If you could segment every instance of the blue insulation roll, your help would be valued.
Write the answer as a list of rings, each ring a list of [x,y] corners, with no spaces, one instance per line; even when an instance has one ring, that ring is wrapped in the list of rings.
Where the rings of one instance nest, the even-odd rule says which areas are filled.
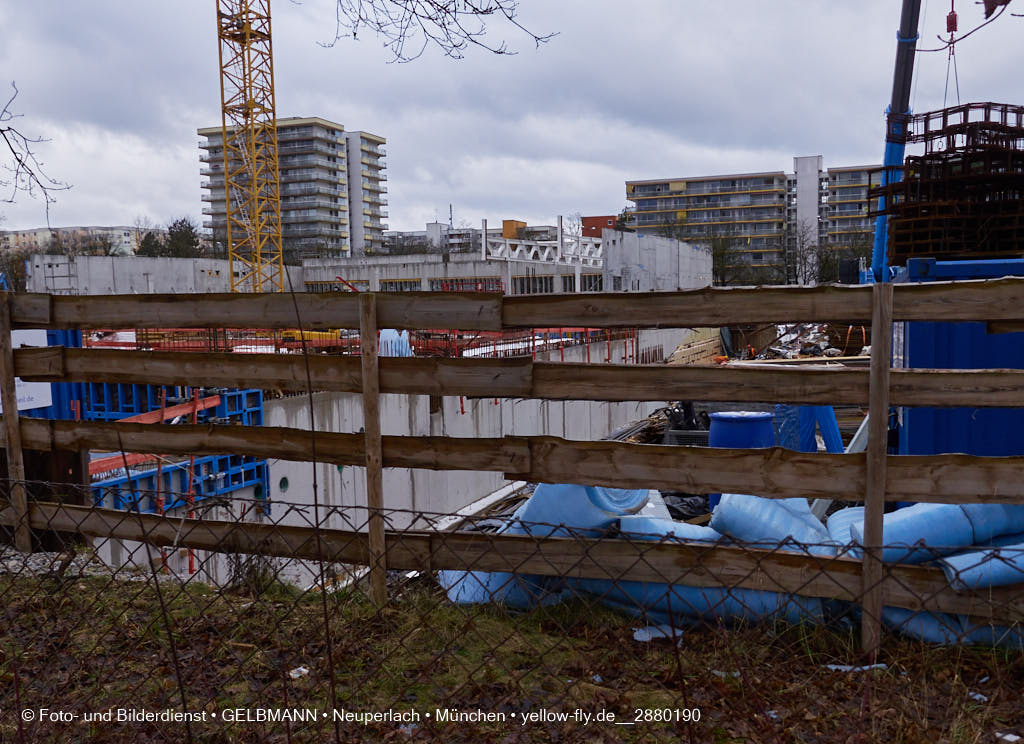
[[[438,572],[438,581],[451,601],[460,604],[494,603],[513,609],[525,610],[558,603],[568,595],[565,581],[559,577],[538,576],[497,572],[443,570]],[[519,524],[514,522],[506,525],[497,532],[500,534],[527,534]]]
[[[722,620],[729,622],[758,622],[770,619],[785,619],[795,624],[804,621],[821,622],[823,615],[821,599],[743,588],[699,587],[655,582],[617,581],[586,579],[574,582],[575,591],[597,598],[606,605],[646,619],[650,623],[679,625],[683,622]],[[622,517],[619,529],[631,539],[646,540],[663,540],[668,536],[687,541],[717,541],[723,537],[714,529],[684,523],[640,517]]]
[[[831,539],[840,546],[847,546],[845,550],[841,547],[838,554],[852,558],[860,558],[861,552],[851,534],[851,528],[853,524],[862,524],[864,516],[864,507],[856,506],[839,510],[828,517],[827,528]]]
[[[500,572],[489,572],[439,571],[438,580],[451,602],[462,604],[472,604],[493,603],[513,609],[525,610],[559,603],[566,597],[560,586],[549,581],[549,577],[536,577]]]
[[[958,644],[1000,646],[1017,649],[1024,649],[1024,632],[1004,626],[978,624],[971,622],[967,616],[943,613],[917,612],[903,608],[885,607],[882,614],[884,624],[891,629],[930,643],[946,645],[954,645]]]
[[[842,546],[854,541],[851,535],[851,526],[855,523],[862,523],[865,509],[861,506],[849,507],[837,511],[827,518],[827,527],[830,537]]]
[[[649,493],[648,489],[630,490],[568,484],[539,484],[530,499],[519,508],[512,519],[522,522],[528,534],[552,536],[568,534],[570,527],[573,534],[592,536],[599,536],[616,523],[620,516],[637,513],[648,503]]]
[[[620,532],[631,538],[646,539],[659,539],[669,536],[688,541],[707,542],[716,542],[723,539],[722,535],[712,528],[675,521],[671,519],[654,518],[641,515],[622,516],[619,522]]]
[[[806,499],[802,498],[784,499],[770,499],[742,494],[723,494],[719,506],[714,510],[709,527],[751,547],[774,548],[787,541],[808,545],[807,550],[812,554],[835,555],[836,549],[827,529],[811,512]]]
[[[578,535],[599,536],[615,525],[620,516],[639,512],[648,502],[649,490],[626,490],[568,484],[539,484],[529,499],[517,510],[512,519],[500,532],[507,534],[530,534],[542,536]],[[451,601],[462,604],[493,602],[517,609],[525,609],[560,602],[566,595],[566,582],[560,578],[491,572],[439,571],[438,579]]]
[[[783,619],[796,624],[802,622],[821,622],[823,618],[821,599],[743,588],[695,587],[652,582],[582,580],[575,583],[577,590],[600,600],[603,604],[646,619],[651,624],[674,624],[678,626],[684,622],[710,622],[722,620],[728,623],[745,622],[754,623],[772,619]]]
[[[974,535],[972,543],[977,545],[986,544],[992,539],[1001,535],[1016,533],[1024,531],[1024,505],[982,504],[965,504],[961,506],[971,523]]]
[[[883,543],[882,560],[887,563],[922,563],[971,545],[974,541],[974,533],[971,523],[966,514],[958,505],[946,504],[917,504],[886,514],[883,519]],[[851,524],[851,534],[855,543],[863,545],[863,522]]]
[[[940,559],[939,564],[945,573],[950,584],[956,591],[967,591],[1014,584],[1024,584],[1024,542],[992,549],[968,551]]]
[[[883,562],[922,563],[976,544],[985,544],[1002,535],[1024,531],[1024,506],[991,504],[971,504],[965,505],[920,503],[886,514],[883,521]],[[863,544],[863,523],[851,525],[851,535],[857,544]]]

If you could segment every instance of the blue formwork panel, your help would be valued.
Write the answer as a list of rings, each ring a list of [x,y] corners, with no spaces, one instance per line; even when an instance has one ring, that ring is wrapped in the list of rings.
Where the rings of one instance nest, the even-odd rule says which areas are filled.
[[[960,408],[914,408],[903,409],[899,441],[899,454],[920,454],[959,453],[990,456],[1024,455],[1024,409]],[[904,366],[911,368],[982,369],[987,368],[1024,369],[1024,333],[988,334],[984,323],[948,323],[915,322],[904,324]],[[907,262],[906,281],[940,281],[994,278],[1005,276],[1024,276],[1024,260],[938,261],[931,259],[912,259]]]
[[[21,412],[21,416],[57,420],[70,420],[75,418],[76,414],[74,403],[78,406],[80,416],[82,402],[85,396],[85,383],[50,383],[52,402],[50,406],[42,408],[32,409]],[[63,346],[69,348],[80,348],[82,344],[81,332],[76,330],[46,330],[48,346]]]
[[[195,458],[193,484],[196,502],[213,497],[225,496],[252,485],[259,499],[267,496],[268,471],[265,460],[241,455],[215,455]],[[111,421],[161,409],[161,386],[97,383],[87,383],[85,419]],[[130,479],[124,475],[92,483],[94,502],[113,508],[135,508],[147,512],[156,512],[157,469],[133,474]],[[263,399],[261,390],[247,389],[241,390],[204,388],[199,390],[199,397],[219,395],[221,400],[217,406],[197,412],[198,423],[229,423],[247,426],[263,426]],[[161,494],[179,494],[176,501],[165,501],[164,509],[169,510],[185,505],[184,494],[189,491],[188,465],[188,461],[161,468]],[[166,406],[188,403],[193,399],[194,388],[165,386]]]
[[[170,386],[157,386],[141,384],[109,383],[86,383],[83,416],[85,420],[106,421],[114,421],[161,409],[160,390],[165,390],[167,406],[188,402],[190,398],[186,388],[177,388]]]
[[[164,501],[163,510],[167,511],[187,505],[185,495],[189,489],[189,461],[183,461],[160,468],[133,473],[129,476],[121,475],[91,483],[92,501],[98,506],[116,509],[136,509],[142,512],[152,513],[157,511],[156,498],[158,490]],[[268,495],[266,486],[268,471],[264,460],[234,455],[217,455],[196,458],[192,466],[193,472],[194,502],[199,503],[209,498],[226,496],[243,488],[253,486],[257,499],[266,499]]]
[[[159,386],[139,384],[105,383],[85,383],[83,418],[87,420],[114,421],[161,409],[161,390],[164,391],[167,407],[189,403],[193,398],[194,389],[190,387]],[[229,421],[246,426],[262,426],[262,391],[250,389],[242,390],[212,389],[202,388],[199,392],[199,397],[218,395],[222,398],[220,404],[214,408],[198,411],[197,419],[200,423]]]

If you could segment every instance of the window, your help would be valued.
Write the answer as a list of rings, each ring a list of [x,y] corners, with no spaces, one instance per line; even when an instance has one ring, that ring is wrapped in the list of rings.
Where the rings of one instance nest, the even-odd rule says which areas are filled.
[[[613,279],[613,291],[622,291],[622,276],[614,276]]]
[[[380,292],[407,292],[420,291],[422,287],[422,283],[420,279],[401,279],[397,280],[380,280]]]
[[[581,277],[581,286],[582,292],[599,292],[603,291],[603,274],[583,274]]]
[[[347,285],[337,280],[331,281],[306,281],[305,284],[307,292],[319,293],[337,291],[353,291],[351,287],[360,292],[369,291],[369,281],[364,279],[347,280]]]
[[[561,291],[564,293],[571,293],[575,292],[575,275],[562,275],[561,280],[562,287]]]
[[[497,277],[463,277],[459,278],[429,278],[429,291],[458,292],[503,292],[504,288],[501,279]]]
[[[554,293],[554,275],[548,275],[538,276],[534,275],[524,276],[513,277],[512,281],[513,293],[519,295],[533,294]]]

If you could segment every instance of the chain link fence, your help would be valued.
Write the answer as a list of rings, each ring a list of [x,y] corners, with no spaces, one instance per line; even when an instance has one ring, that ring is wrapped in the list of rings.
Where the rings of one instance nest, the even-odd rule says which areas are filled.
[[[945,574],[931,565],[884,564],[886,634],[875,663],[866,664],[858,649],[860,561],[856,545],[713,542],[627,531],[618,523],[600,533],[513,519],[514,502],[477,516],[386,511],[388,602],[378,607],[367,590],[367,509],[214,498],[195,505],[193,519],[100,508],[74,490],[30,483],[37,499],[29,513],[38,551],[29,555],[0,547],[0,740],[16,742],[85,741],[305,742],[334,741],[637,741],[750,742],[773,741],[999,741],[998,735],[1024,735],[1023,575],[1002,587],[972,592],[979,571],[1018,566],[1020,556],[1001,548],[958,562],[945,558],[952,550],[929,549],[946,559]],[[13,533],[12,511],[0,508],[7,543]]]

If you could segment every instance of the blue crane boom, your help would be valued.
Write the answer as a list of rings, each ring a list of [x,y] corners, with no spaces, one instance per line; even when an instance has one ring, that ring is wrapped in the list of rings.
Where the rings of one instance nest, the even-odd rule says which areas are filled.
[[[901,167],[903,163],[908,133],[908,124],[911,112],[909,106],[921,4],[921,0],[903,0],[900,24],[897,34],[898,42],[894,72],[891,102],[887,110],[886,141],[883,159],[882,185],[902,179]],[[882,214],[876,219],[871,266],[875,281],[888,281],[887,252],[888,215]],[[880,212],[885,206],[885,198],[880,196],[878,205]]]

